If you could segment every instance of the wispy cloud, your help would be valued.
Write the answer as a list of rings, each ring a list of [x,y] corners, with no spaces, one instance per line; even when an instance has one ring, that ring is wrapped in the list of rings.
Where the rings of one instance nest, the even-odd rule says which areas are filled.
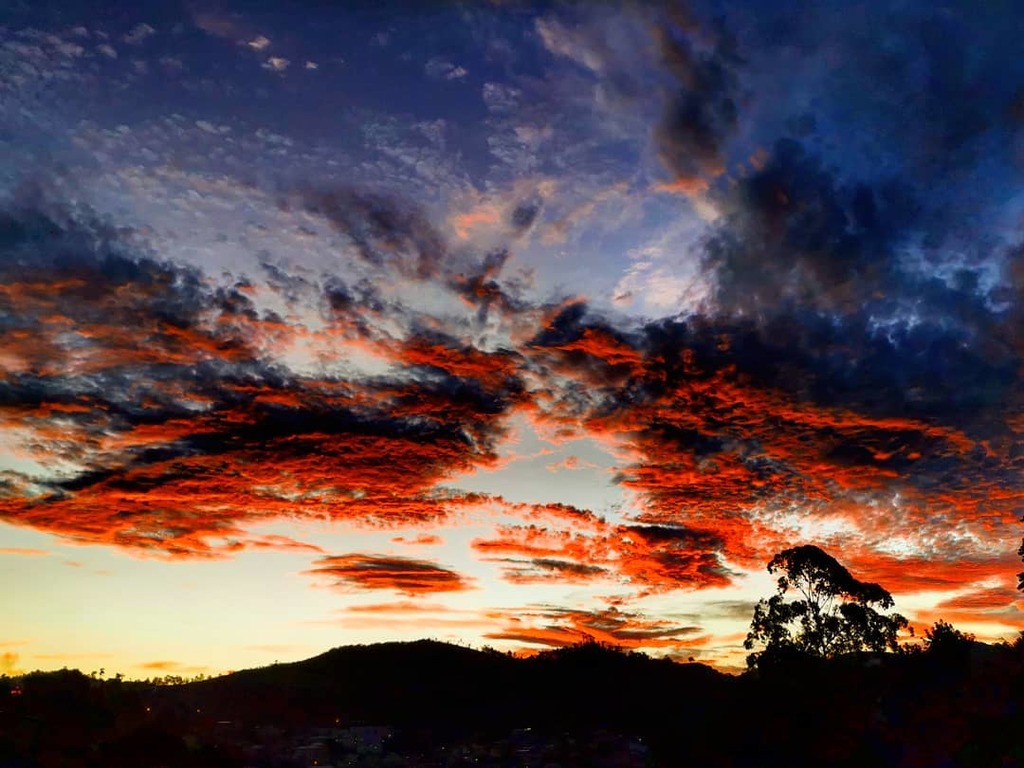
[[[2,547],[0,550],[0,555],[23,556],[37,557],[38,556],[47,556],[51,554],[49,551],[35,548],[13,547]]]
[[[312,575],[325,578],[337,586],[371,590],[390,590],[409,595],[464,591],[473,588],[471,579],[449,569],[428,561],[395,556],[359,554],[348,554],[321,558],[315,562],[315,567],[306,572]]]
[[[628,648],[668,648],[689,643],[688,637],[700,633],[700,627],[676,625],[670,622],[645,618],[642,614],[612,608],[596,611],[576,610],[556,607],[540,606],[513,615],[506,614],[506,628],[486,635],[492,639],[511,640],[537,645],[558,647],[590,640]]]

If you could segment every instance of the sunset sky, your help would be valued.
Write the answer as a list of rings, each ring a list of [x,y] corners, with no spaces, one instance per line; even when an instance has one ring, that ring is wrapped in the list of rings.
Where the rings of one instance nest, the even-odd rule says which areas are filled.
[[[786,546],[817,543],[862,579],[880,582],[919,631],[941,617],[989,642],[1024,629],[1024,602],[1016,588],[1024,503],[1024,7],[1017,2],[903,2],[389,3],[229,0],[139,3],[12,0],[0,8],[0,673],[67,666],[136,676],[207,674],[311,656],[337,645],[427,637],[520,652],[592,639],[739,668],[753,603],[773,590],[766,562]]]

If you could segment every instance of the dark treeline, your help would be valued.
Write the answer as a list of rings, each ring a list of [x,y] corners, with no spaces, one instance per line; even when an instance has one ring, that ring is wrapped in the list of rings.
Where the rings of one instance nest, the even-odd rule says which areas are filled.
[[[556,765],[735,766],[1024,766],[1024,642],[991,647],[952,632],[943,632],[916,652],[846,655],[828,660],[798,654],[778,658],[740,676],[724,675],[704,665],[675,663],[590,642],[525,658],[428,641],[343,647],[302,662],[275,665],[175,686],[92,677],[70,670],[4,678],[0,694],[0,766],[26,768],[57,766],[256,766],[264,768],[320,764],[280,744],[299,744],[315,730],[377,724],[394,734],[388,757],[339,758],[332,765],[528,765],[532,747],[507,748],[511,733],[530,733],[530,740],[565,746]],[[644,745],[620,762],[586,753],[585,744],[611,733]],[[466,746],[502,744],[499,749]]]

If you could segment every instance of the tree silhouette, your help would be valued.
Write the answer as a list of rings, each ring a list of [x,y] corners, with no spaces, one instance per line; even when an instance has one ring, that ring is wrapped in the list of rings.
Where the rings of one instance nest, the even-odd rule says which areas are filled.
[[[1018,590],[1024,591],[1024,571],[1018,573]],[[1023,539],[1020,547],[1018,550],[1018,554],[1024,562],[1024,539]],[[1024,518],[1021,519],[1024,521]]]
[[[768,564],[769,573],[781,572],[776,595],[757,603],[744,647],[752,651],[757,644],[764,644],[764,650],[748,655],[748,666],[759,666],[769,659],[792,655],[832,658],[841,654],[865,650],[877,651],[898,650],[897,633],[909,623],[899,614],[885,615],[874,608],[891,609],[894,604],[890,593],[877,584],[858,581],[838,561],[816,546],[804,545],[777,553]],[[786,600],[791,590],[797,594],[796,599]]]
[[[971,646],[975,640],[975,635],[962,632],[944,620],[939,620],[933,624],[932,628],[925,630],[926,640],[925,639],[926,650],[930,653],[944,655],[952,655],[969,652]]]

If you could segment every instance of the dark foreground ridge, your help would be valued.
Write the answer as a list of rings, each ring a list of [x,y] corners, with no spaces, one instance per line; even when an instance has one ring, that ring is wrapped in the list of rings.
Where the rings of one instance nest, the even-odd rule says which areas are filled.
[[[431,641],[341,647],[304,661],[247,670],[207,680],[171,686],[92,677],[70,670],[0,679],[0,768],[58,766],[210,766],[272,768],[319,766],[679,766],[1024,766],[1024,644],[993,646],[968,641],[919,653],[852,655],[828,661],[799,657],[778,659],[755,672],[733,677],[696,663],[680,664],[589,642],[524,659]]]

